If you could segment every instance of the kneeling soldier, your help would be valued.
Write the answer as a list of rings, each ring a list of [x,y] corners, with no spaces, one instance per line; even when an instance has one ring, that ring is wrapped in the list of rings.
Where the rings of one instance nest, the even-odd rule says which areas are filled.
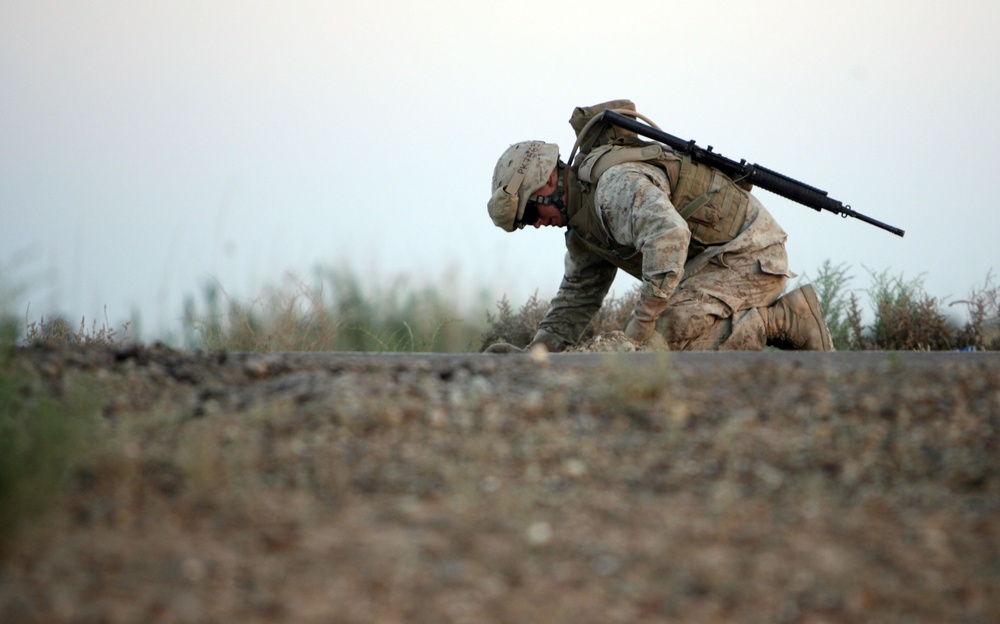
[[[803,286],[781,297],[789,276],[785,243],[787,235],[749,189],[707,165],[697,163],[659,143],[647,143],[613,126],[581,150],[582,160],[570,166],[560,160],[558,145],[539,141],[525,141],[508,147],[495,166],[488,210],[494,224],[509,233],[527,226],[551,226],[567,228],[565,269],[561,285],[531,344],[557,353],[576,343],[604,300],[619,268],[642,281],[639,299],[624,333],[631,339],[644,344],[658,331],[671,350],[758,350],[770,345],[785,349],[833,350],[831,337],[812,286]],[[603,108],[631,108],[631,102],[619,101],[575,110],[571,123],[578,132]],[[495,353],[521,351],[512,345],[500,343],[486,349]]]

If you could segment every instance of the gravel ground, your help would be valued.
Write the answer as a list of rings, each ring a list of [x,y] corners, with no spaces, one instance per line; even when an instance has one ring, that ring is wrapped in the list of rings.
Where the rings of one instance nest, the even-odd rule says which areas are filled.
[[[1000,355],[993,353],[588,353],[512,356],[410,354],[204,354],[153,346],[120,350],[21,350],[14,363],[38,376],[24,391],[62,397],[85,388],[96,407],[68,484],[45,515],[25,526],[0,558],[0,622],[505,622],[951,622],[1000,622]]]

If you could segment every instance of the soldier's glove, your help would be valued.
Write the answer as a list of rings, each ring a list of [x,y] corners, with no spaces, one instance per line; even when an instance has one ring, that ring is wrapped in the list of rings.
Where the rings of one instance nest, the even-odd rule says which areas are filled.
[[[525,349],[520,348],[512,344],[504,342],[492,344],[484,351],[485,353],[500,354],[525,353]]]
[[[643,292],[639,298],[633,311],[632,317],[625,330],[626,336],[635,342],[644,343],[654,334],[656,322],[667,305],[669,300],[664,297],[657,297]]]
[[[630,339],[638,343],[644,343],[652,336],[655,331],[655,321],[641,321],[634,317],[629,322],[625,329],[625,335]]]

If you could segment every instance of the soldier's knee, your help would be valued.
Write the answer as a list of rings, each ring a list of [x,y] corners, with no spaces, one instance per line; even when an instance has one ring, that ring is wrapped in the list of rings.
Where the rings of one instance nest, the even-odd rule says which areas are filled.
[[[718,322],[718,318],[689,306],[669,307],[662,315],[656,327],[669,343],[685,343],[695,340],[707,332]]]

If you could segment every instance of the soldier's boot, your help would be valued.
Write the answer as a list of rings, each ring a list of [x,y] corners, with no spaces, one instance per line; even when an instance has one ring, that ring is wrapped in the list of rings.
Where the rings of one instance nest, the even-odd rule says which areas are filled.
[[[822,315],[819,301],[811,285],[805,285],[790,292],[780,298],[769,307],[759,309],[765,323],[767,339],[767,344],[783,349],[834,351],[831,335]]]

